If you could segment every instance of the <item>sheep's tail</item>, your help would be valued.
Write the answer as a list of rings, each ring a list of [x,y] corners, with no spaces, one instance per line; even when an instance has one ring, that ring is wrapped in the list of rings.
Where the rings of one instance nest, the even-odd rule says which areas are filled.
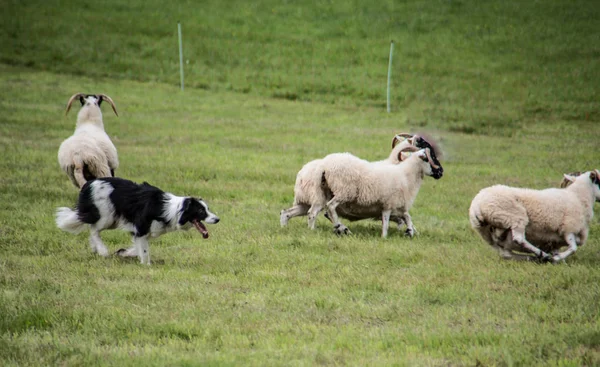
[[[57,209],[56,216],[55,220],[56,220],[57,227],[64,231],[69,232],[75,234],[82,232],[86,227],[86,223],[82,222],[79,218],[77,212],[70,208],[66,207],[61,207]]]
[[[79,188],[83,187],[83,186],[87,181],[84,174],[84,170],[85,164],[80,154],[76,153],[75,153],[73,157],[74,170],[73,173],[74,178]]]
[[[105,177],[114,177],[114,173],[111,170],[105,157],[96,157],[93,159],[89,159],[90,157],[84,161],[80,154],[75,154],[73,158],[74,166],[74,177],[80,188],[88,181],[98,178]]]
[[[477,231],[484,240],[490,245],[494,245],[494,242],[491,236],[490,229],[490,224],[483,215],[480,210],[478,206],[472,207],[470,209],[469,217],[470,223],[473,229]]]

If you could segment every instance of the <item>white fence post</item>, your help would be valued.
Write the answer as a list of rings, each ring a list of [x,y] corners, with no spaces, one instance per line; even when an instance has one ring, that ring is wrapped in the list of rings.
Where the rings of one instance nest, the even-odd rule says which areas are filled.
[[[391,78],[392,62],[394,43],[392,39],[390,46],[389,64],[388,68],[387,87],[387,112],[390,113],[391,111],[390,100]]]
[[[179,48],[179,52],[180,70],[180,74],[181,90],[184,91],[184,78],[183,61],[182,40],[182,36],[181,25],[179,21],[178,23],[178,30]]]

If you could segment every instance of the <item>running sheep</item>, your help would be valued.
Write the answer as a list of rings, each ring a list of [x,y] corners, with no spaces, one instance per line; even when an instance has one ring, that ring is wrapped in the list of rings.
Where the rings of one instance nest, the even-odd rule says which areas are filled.
[[[58,161],[60,166],[76,187],[80,188],[89,180],[102,177],[114,177],[115,171],[119,165],[117,151],[111,140],[105,131],[100,106],[103,100],[109,101],[116,116],[118,114],[114,102],[110,97],[104,94],[94,95],[87,95],[77,92],[68,101],[65,114],[68,113],[75,99],[79,99],[82,106],[78,114],[75,133],[61,143],[58,153]]]
[[[481,190],[472,201],[469,211],[471,225],[489,245],[496,249],[504,259],[549,261],[556,263],[573,254],[580,246],[584,245],[588,237],[590,223],[593,217],[593,206],[595,201],[600,201],[600,172],[595,170],[586,172],[578,176],[564,175],[565,180],[571,184],[562,184],[563,188],[551,188],[543,190],[536,190],[496,185]],[[569,246],[565,251],[559,252],[564,246]]]
[[[281,211],[280,216],[280,223],[282,227],[287,225],[289,219],[298,216],[304,216],[308,214],[308,224],[310,229],[314,229],[317,216],[322,209],[324,203],[331,199],[323,186],[323,173],[324,169],[322,166],[323,159],[316,159],[305,164],[297,174],[294,189],[294,201],[292,207]],[[415,145],[419,137],[412,134],[402,133],[393,137],[392,144],[392,152],[386,160],[394,164],[400,164],[398,152],[408,146]],[[340,216],[354,220],[369,218],[369,214],[364,215],[360,218],[355,217],[361,213],[352,212],[352,208],[342,206],[337,208]],[[399,218],[393,218],[398,222]],[[400,219],[399,225],[403,222]]]
[[[338,234],[347,234],[351,232],[340,222],[336,207],[342,205],[350,205],[368,209],[365,211],[380,213],[382,221],[382,237],[387,237],[390,217],[397,217],[403,220],[407,227],[407,234],[412,237],[415,231],[409,212],[415,200],[423,180],[424,176],[431,176],[435,179],[440,179],[443,175],[443,168],[435,156],[435,152],[431,148],[419,149],[413,146],[409,146],[399,151],[395,148],[391,154],[397,154],[397,164],[389,161],[368,162],[348,153],[338,153],[327,156],[323,159],[323,185],[331,198],[328,202],[313,204],[318,207],[323,205],[326,209],[334,226],[334,232]]]

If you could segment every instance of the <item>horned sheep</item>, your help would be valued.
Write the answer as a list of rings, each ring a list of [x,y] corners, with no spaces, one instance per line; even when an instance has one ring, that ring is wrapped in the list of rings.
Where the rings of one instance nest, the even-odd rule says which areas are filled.
[[[324,159],[315,159],[305,164],[297,174],[294,189],[294,201],[292,207],[281,211],[280,216],[280,223],[282,227],[287,225],[289,219],[298,216],[304,216],[308,214],[308,224],[310,229],[315,229],[316,218],[323,207],[322,205],[331,199],[322,184],[322,175],[324,168],[322,165]],[[398,152],[408,146],[415,145],[419,137],[411,134],[401,133],[393,137],[392,144],[392,149],[396,148],[387,159],[391,163],[396,164],[400,163]],[[349,218],[352,220],[358,220],[357,215],[362,215],[352,211],[352,209],[342,205],[338,209],[338,214],[345,218]],[[399,226],[402,222],[402,219],[394,218],[398,223]],[[368,213],[366,217],[359,219],[366,219]]]
[[[114,177],[115,171],[119,165],[117,151],[111,140],[105,131],[100,106],[103,101],[109,101],[116,116],[118,114],[114,102],[110,97],[104,94],[94,95],[87,95],[77,92],[68,101],[65,114],[68,113],[74,100],[79,99],[82,107],[78,113],[76,127],[73,135],[62,142],[58,152],[58,161],[61,167],[76,187],[81,188],[89,180],[102,177]]]
[[[469,211],[470,223],[486,242],[496,249],[503,258],[519,260],[536,260],[558,262],[571,255],[586,242],[589,231],[589,224],[593,216],[593,206],[595,201],[600,201],[600,171],[585,172],[578,176],[564,175],[563,188],[551,188],[543,190],[536,190],[496,185],[481,190],[472,201]],[[564,246],[569,246],[564,252],[559,252]]]
[[[414,235],[415,231],[409,212],[415,200],[425,175],[440,179],[443,175],[443,168],[432,152],[432,148],[419,149],[411,146],[398,151],[393,150],[392,154],[398,154],[398,161],[403,164],[393,164],[387,161],[370,162],[363,160],[348,153],[338,153],[329,155],[323,159],[323,164],[326,168],[323,173],[324,184],[333,197],[325,205],[334,227],[335,234],[349,234],[349,229],[340,222],[336,209],[339,205],[352,203],[354,205],[381,213],[382,223],[382,237],[387,237],[390,217],[395,216],[400,217],[407,224],[407,232],[410,236]]]

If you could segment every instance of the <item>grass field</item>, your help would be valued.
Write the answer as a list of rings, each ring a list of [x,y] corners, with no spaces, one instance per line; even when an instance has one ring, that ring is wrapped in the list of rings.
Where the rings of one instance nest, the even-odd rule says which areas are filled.
[[[486,1],[377,2],[359,1],[164,2],[135,0],[127,2],[4,1],[0,18],[0,361],[0,365],[272,365],[565,366],[600,366],[600,226],[594,217],[588,243],[562,265],[542,265],[502,261],[469,227],[467,212],[471,200],[481,188],[497,183],[536,188],[557,186],[564,172],[599,168],[600,127],[600,8],[592,1]],[[74,204],[78,193],[57,165],[56,154],[61,141],[73,132],[76,113],[64,116],[65,102],[75,92],[109,94],[116,102],[120,118],[104,107],[104,123],[120,154],[118,176],[151,183],[175,194],[201,195],[221,218],[207,241],[194,231],[168,234],[151,243],[153,266],[91,255],[85,234],[70,235],[55,228],[54,209]],[[305,218],[291,220],[288,228],[279,227],[279,211],[292,205],[294,177],[305,162],[332,152],[349,151],[370,161],[386,157],[394,133],[427,131],[443,145],[445,175],[439,182],[426,177],[411,214],[420,234],[411,241],[392,227],[388,239],[380,239],[380,222],[346,222],[354,235],[337,238],[322,216],[315,231],[307,230]],[[183,23],[186,61],[186,92],[178,90],[177,20]],[[396,40],[391,114],[384,112],[389,40]],[[101,235],[111,251],[129,244],[128,234],[109,230]]]

